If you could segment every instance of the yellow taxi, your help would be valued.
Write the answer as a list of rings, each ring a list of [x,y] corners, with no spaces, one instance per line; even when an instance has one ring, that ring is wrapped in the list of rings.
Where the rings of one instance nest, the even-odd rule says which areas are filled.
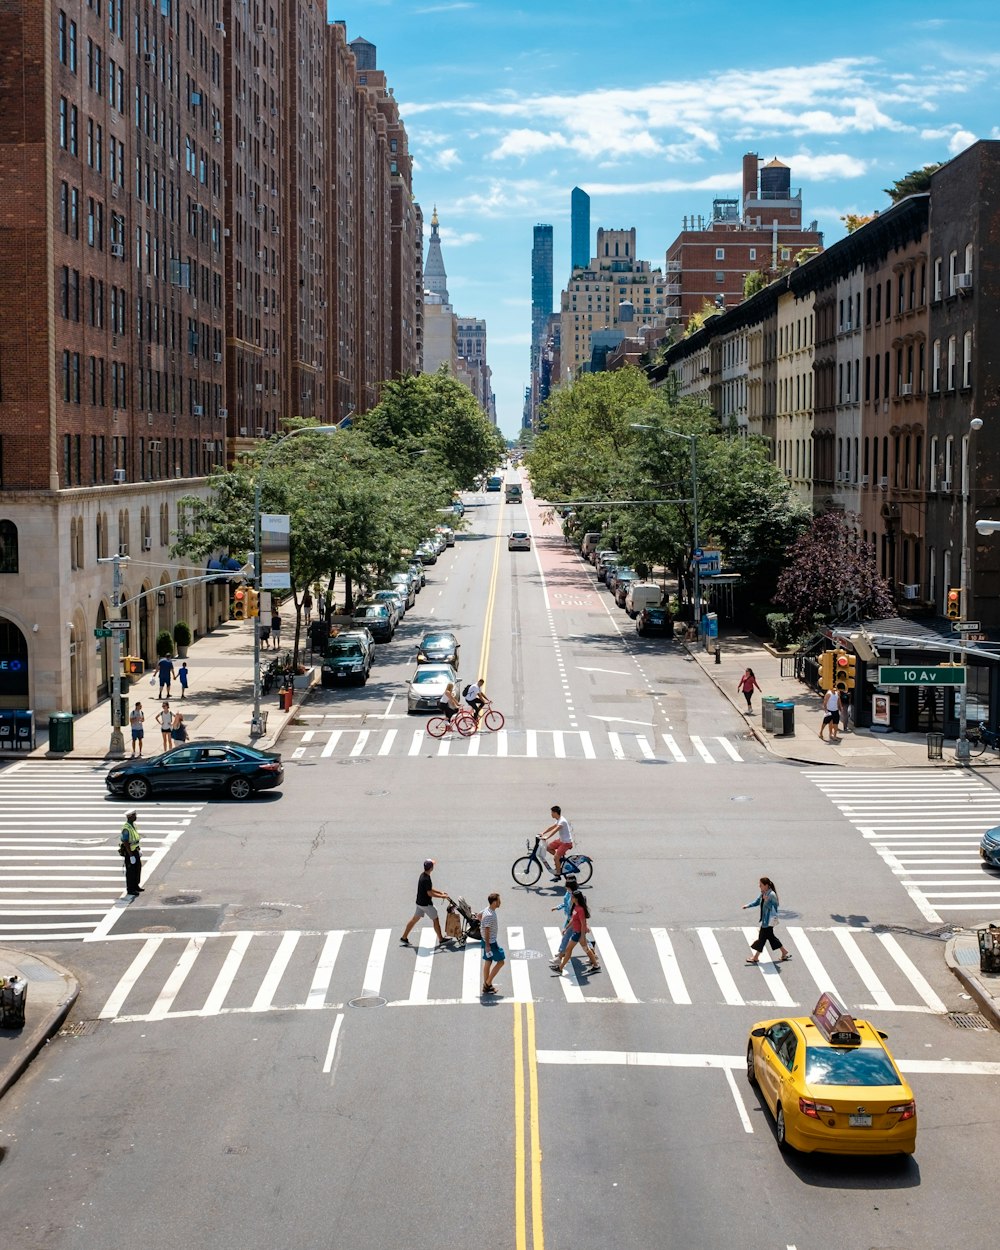
[[[854,1019],[830,992],[822,994],[811,1016],[763,1021],[751,1028],[747,1049],[747,1073],[750,1084],[757,1087],[774,1115],[779,1146],[801,1151],[846,1154],[911,1154],[915,1151],[917,1122],[914,1096],[883,1040],[886,1036],[866,1021]]]

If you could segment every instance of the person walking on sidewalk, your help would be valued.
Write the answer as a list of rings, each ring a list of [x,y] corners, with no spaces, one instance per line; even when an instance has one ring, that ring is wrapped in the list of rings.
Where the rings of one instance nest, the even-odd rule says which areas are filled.
[[[142,867],[141,859],[140,838],[135,822],[137,818],[137,812],[133,810],[126,813],[125,822],[121,831],[119,843],[119,853],[123,858],[127,894],[133,898],[144,891],[140,884]]]
[[[169,702],[163,701],[161,707],[161,711],[157,718],[161,730],[162,744],[162,750],[169,750],[172,744],[171,732],[173,723],[173,716],[170,710]]]
[[[824,735],[823,730],[829,725],[829,741],[834,742],[838,741],[842,701],[842,697],[839,690],[832,688],[824,695],[823,704],[824,718],[818,736],[822,739]]]
[[[738,683],[738,690],[744,694],[747,705],[747,715],[752,714],[752,695],[755,688],[762,693],[752,668],[747,667],[744,672]]]
[[[791,956],[774,933],[774,925],[777,919],[779,903],[775,885],[769,877],[760,877],[759,882],[759,895],[744,907],[744,910],[760,906],[759,932],[757,940],[751,944],[751,949],[756,953],[746,959],[746,964],[757,965],[765,944],[769,945],[771,950],[781,949],[781,962],[790,960]]]
[[[173,717],[171,727],[171,740],[173,745],[177,746],[181,745],[188,740],[188,731],[184,721],[183,713],[177,712]]]
[[[187,664],[183,661],[178,672],[178,677],[181,688],[181,699],[185,698],[188,687],[189,675]]]
[[[432,921],[439,947],[446,943],[446,939],[442,932],[439,917],[433,901],[435,898],[448,899],[448,893],[433,889],[431,873],[435,865],[434,859],[426,859],[423,863],[423,870],[418,879],[416,898],[416,909],[413,916],[407,924],[399,942],[404,946],[410,946],[409,935],[414,927],[423,916]]]
[[[488,897],[488,905],[481,916],[480,927],[483,944],[483,961],[484,969],[482,995],[491,995],[497,993],[492,983],[498,973],[504,965],[506,958],[505,952],[498,942],[499,930],[496,911],[501,905],[501,896],[497,893],[491,893]]]
[[[158,661],[159,697],[164,699],[164,689],[166,689],[166,697],[169,698],[172,681],[176,675],[171,656],[163,656]]]
[[[132,744],[132,755],[142,757],[144,733],[144,714],[141,701],[137,701],[129,716]]]

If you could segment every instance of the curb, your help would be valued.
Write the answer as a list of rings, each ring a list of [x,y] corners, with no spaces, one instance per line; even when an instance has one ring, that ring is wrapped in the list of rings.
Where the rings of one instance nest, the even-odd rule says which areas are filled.
[[[78,981],[64,968],[42,955],[32,954],[31,958],[37,962],[45,964],[62,979],[64,989],[63,996],[54,1006],[50,1006],[44,1019],[31,1028],[27,1023],[17,1039],[21,1044],[17,1052],[0,1070],[0,1098],[4,1095],[23,1074],[36,1056],[60,1028],[79,995],[80,989]],[[30,1020],[31,1006],[27,1005],[27,1014]]]
[[[955,947],[960,937],[965,935],[960,934],[948,940],[945,949],[945,962],[948,967],[973,998],[981,1010],[990,1020],[994,1029],[1000,1030],[1000,1003],[979,979],[978,975],[970,971],[967,965],[959,963],[954,956]],[[1000,978],[998,978],[998,991],[1000,991]]]

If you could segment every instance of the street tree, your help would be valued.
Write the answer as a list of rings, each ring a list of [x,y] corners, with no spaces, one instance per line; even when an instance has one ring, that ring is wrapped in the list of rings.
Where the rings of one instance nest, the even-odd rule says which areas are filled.
[[[931,177],[942,166],[942,162],[926,163],[922,168],[911,171],[895,181],[888,187],[883,189],[884,193],[889,196],[894,204],[910,195],[930,190]]]
[[[786,566],[779,577],[775,602],[789,611],[794,627],[805,631],[813,626],[818,620],[880,619],[893,613],[893,600],[888,582],[877,573],[875,546],[860,539],[856,526],[860,519],[857,515],[831,511],[815,517],[810,526],[788,549]]]

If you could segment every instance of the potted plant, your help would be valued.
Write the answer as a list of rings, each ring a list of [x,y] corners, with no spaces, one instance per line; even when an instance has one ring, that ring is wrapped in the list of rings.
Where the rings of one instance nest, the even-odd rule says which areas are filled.
[[[176,646],[178,657],[182,659],[187,658],[188,650],[192,640],[192,635],[191,630],[187,622],[183,621],[178,621],[173,628],[173,640]]]
[[[172,657],[174,651],[174,641],[170,631],[163,630],[158,633],[156,641],[156,653],[158,658]]]

